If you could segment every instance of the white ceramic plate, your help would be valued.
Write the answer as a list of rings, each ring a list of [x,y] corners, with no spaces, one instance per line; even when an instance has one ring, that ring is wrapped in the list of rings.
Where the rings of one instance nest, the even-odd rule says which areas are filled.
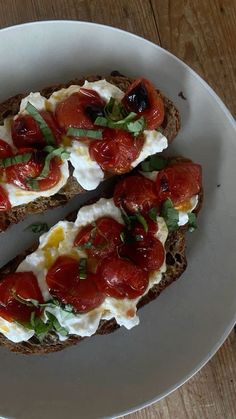
[[[189,266],[182,278],[172,285],[155,301],[144,308],[140,313],[141,325],[129,331],[122,328],[110,336],[90,338],[79,345],[56,354],[28,357],[11,354],[4,349],[0,349],[1,372],[0,413],[2,417],[29,419],[53,418],[93,418],[120,415],[142,407],[163,397],[183,383],[205,364],[223,342],[236,320],[236,268],[235,247],[236,225],[236,197],[235,190],[236,168],[236,130],[233,119],[223,104],[207,84],[187,66],[168,52],[141,38],[113,28],[82,22],[59,21],[33,23],[10,28],[0,31],[0,100],[19,92],[32,90],[61,81],[65,81],[79,75],[94,74],[106,74],[114,69],[131,76],[144,76],[150,79],[173,100],[181,112],[183,128],[169,151],[170,154],[178,153],[187,155],[203,165],[205,196],[205,204],[199,220],[199,230],[189,238],[187,253]],[[32,242],[33,237],[22,230],[31,221],[27,220],[0,236],[0,266]],[[34,219],[50,219],[51,224],[68,211],[68,207]],[[182,90],[187,100],[182,99],[177,95]],[[77,206],[76,200],[70,205]]]

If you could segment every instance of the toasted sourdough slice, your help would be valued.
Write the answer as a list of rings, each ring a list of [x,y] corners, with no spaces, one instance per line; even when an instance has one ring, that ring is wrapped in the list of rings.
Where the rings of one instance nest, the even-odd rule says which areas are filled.
[[[185,254],[186,243],[185,239],[187,228],[188,227],[184,226],[175,231],[170,233],[165,244],[166,256],[166,271],[163,275],[159,284],[153,286],[146,295],[141,298],[138,304],[138,309],[152,301],[167,287],[177,280],[185,270],[187,266],[187,262]],[[13,343],[4,336],[0,334],[0,344],[15,352],[23,354],[44,354],[58,351],[78,343],[85,338],[73,335],[70,335],[66,341],[60,341],[56,333],[50,331],[41,343],[39,342],[37,338],[33,337],[28,341],[19,343]],[[37,249],[39,243],[36,243],[33,247],[27,250],[13,259],[0,269],[0,280],[7,274],[14,272],[25,257]],[[115,318],[108,321],[101,321],[95,334],[101,335],[111,333],[121,326],[117,324]],[[203,197],[203,190],[201,190],[199,194],[199,199],[197,207],[192,211],[197,215],[202,207]],[[77,215],[77,211],[70,214],[66,219],[70,221],[75,221]],[[110,191],[103,194],[106,198],[110,197]],[[174,160],[182,160],[184,159],[180,158]]]
[[[41,197],[25,205],[21,205],[14,207],[10,210],[5,212],[0,212],[0,232],[6,230],[11,225],[17,223],[23,219],[29,214],[40,213],[48,209],[57,207],[62,205],[69,201],[74,196],[80,193],[86,192],[72,175],[73,171],[71,164],[70,167],[70,176],[65,186],[56,194],[50,197]],[[177,134],[180,128],[180,115],[173,103],[162,94],[161,94],[164,101],[165,113],[165,118],[161,127],[163,135],[167,138],[169,143],[171,143]],[[4,119],[8,117],[13,116],[18,113],[21,100],[26,96],[23,94],[19,94],[0,104],[0,124],[2,124]],[[58,84],[41,90],[41,94],[47,98],[55,91],[68,87],[73,84],[83,85],[85,80],[92,82],[103,78],[100,76],[91,76],[86,78],[72,80],[64,84]],[[111,76],[105,77],[107,81],[115,85],[125,92],[134,79],[132,79],[121,75],[117,72],[112,72]],[[107,172],[106,177],[111,176]]]

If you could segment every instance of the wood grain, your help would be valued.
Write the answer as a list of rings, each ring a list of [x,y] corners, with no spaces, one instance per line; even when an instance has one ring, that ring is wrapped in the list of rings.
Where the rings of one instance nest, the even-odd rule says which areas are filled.
[[[224,101],[234,115],[236,114],[236,0],[128,0],[0,0],[0,28],[28,21],[52,19],[75,19],[96,22],[114,26],[135,33],[163,46],[183,60],[198,72],[216,91]],[[166,398],[148,408],[127,416],[130,419],[206,419],[236,419],[236,333],[233,331],[222,347],[207,365],[187,383]]]

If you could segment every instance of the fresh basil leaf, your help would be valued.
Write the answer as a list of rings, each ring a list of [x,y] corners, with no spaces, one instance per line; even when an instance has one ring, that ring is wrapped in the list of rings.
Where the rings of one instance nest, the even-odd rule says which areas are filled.
[[[102,130],[83,129],[78,128],[70,127],[67,132],[66,134],[67,136],[80,137],[86,137],[94,139],[102,139]]]
[[[136,215],[137,220],[143,227],[145,232],[149,231],[148,230],[148,226],[147,222],[143,216],[139,213],[137,214]]]
[[[143,227],[146,233],[148,230],[148,226],[147,222],[143,216],[139,213],[134,214],[132,215],[128,215],[122,207],[121,210],[121,215],[125,224],[127,229],[130,230],[134,222],[139,222]]]
[[[104,117],[97,117],[95,120],[94,124],[100,126],[108,127],[106,126],[108,126],[108,120]]]
[[[113,121],[117,121],[121,120],[125,117],[127,116],[127,112],[126,112],[124,107],[121,102],[118,102],[117,100],[112,97],[111,97],[109,101],[106,105],[104,109],[104,111],[106,118]]]
[[[156,207],[154,207],[150,209],[148,213],[149,218],[155,222],[157,222],[158,211]]]
[[[141,170],[145,172],[149,172],[162,170],[163,169],[167,166],[168,162],[168,160],[162,157],[157,155],[155,155],[148,157],[146,160],[141,163]]]
[[[123,244],[124,242],[125,244],[126,238],[126,236],[124,231],[123,230],[120,234],[120,238]]]
[[[197,219],[195,214],[190,212],[188,214],[188,230],[191,232],[195,231],[197,228]]]
[[[47,311],[47,316],[49,320],[49,322],[55,331],[59,333],[59,334],[63,336],[67,336],[68,334],[68,332],[66,328],[61,326],[57,319],[52,313],[48,312]]]
[[[0,160],[0,167],[4,167],[5,168],[16,164],[27,163],[29,163],[28,162],[32,156],[32,153],[23,153],[25,154],[21,154],[8,157],[1,159]]]
[[[87,258],[81,258],[79,262],[79,278],[82,279],[86,279],[87,277]]]
[[[113,121],[110,119],[103,117],[97,117],[94,123],[99,126],[103,126],[116,129],[123,129],[129,131],[126,125],[136,117],[136,113],[132,112],[131,113],[126,116],[126,117],[122,119],[117,121]]]
[[[129,122],[127,125],[127,127],[128,131],[132,133],[135,137],[139,135],[144,130],[145,126],[145,120],[143,116],[137,120],[133,122]]]
[[[51,323],[44,323],[42,319],[40,317],[36,316],[36,313],[34,312],[31,313],[30,324],[31,328],[35,331],[35,334],[40,342],[42,342],[47,333],[52,329],[52,327]]]
[[[179,214],[177,210],[175,209],[171,200],[169,199],[167,199],[163,204],[162,206],[161,215],[164,218],[169,231],[174,231],[178,229]]]
[[[31,224],[24,229],[24,231],[32,231],[34,233],[43,233],[48,231],[49,229],[48,225],[46,224],[48,223],[39,222],[37,223],[35,223]]]
[[[52,131],[44,119],[40,114],[38,110],[29,102],[28,101],[26,108],[27,112],[32,116],[39,126],[40,129],[45,139],[47,144],[55,145],[55,139]]]
[[[28,178],[27,181],[27,185],[33,190],[38,190],[39,188],[39,181],[44,179],[49,175],[50,169],[50,164],[51,160],[55,157],[59,157],[63,160],[69,159],[70,153],[66,151],[64,147],[55,148],[51,148],[49,145],[49,147],[45,147],[44,151],[48,151],[50,150],[49,154],[47,155],[44,162],[44,166],[39,176],[35,178]]]

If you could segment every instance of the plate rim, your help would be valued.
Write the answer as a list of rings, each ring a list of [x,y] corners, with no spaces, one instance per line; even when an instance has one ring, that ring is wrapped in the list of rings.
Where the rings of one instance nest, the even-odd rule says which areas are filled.
[[[78,19],[52,19],[48,20],[42,20],[26,22],[5,27],[0,29],[0,38],[2,33],[27,27],[56,25],[65,24],[65,23],[71,25],[100,27],[107,30],[124,34],[132,37],[138,40],[149,44],[168,56],[175,60],[196,78],[199,83],[203,86],[217,103],[232,126],[236,133],[236,121],[231,112],[220,97],[207,82],[203,77],[202,77],[186,63],[168,50],[141,36],[117,27],[109,25],[94,22],[77,20]],[[141,409],[143,409],[159,401],[168,396],[183,385],[205,366],[216,353],[223,344],[232,330],[236,322],[236,311],[232,320],[221,337],[215,344],[212,349],[191,371],[175,384],[170,387],[168,391],[165,391],[158,396],[144,402],[121,412],[115,413],[108,418],[116,418],[133,413]]]

